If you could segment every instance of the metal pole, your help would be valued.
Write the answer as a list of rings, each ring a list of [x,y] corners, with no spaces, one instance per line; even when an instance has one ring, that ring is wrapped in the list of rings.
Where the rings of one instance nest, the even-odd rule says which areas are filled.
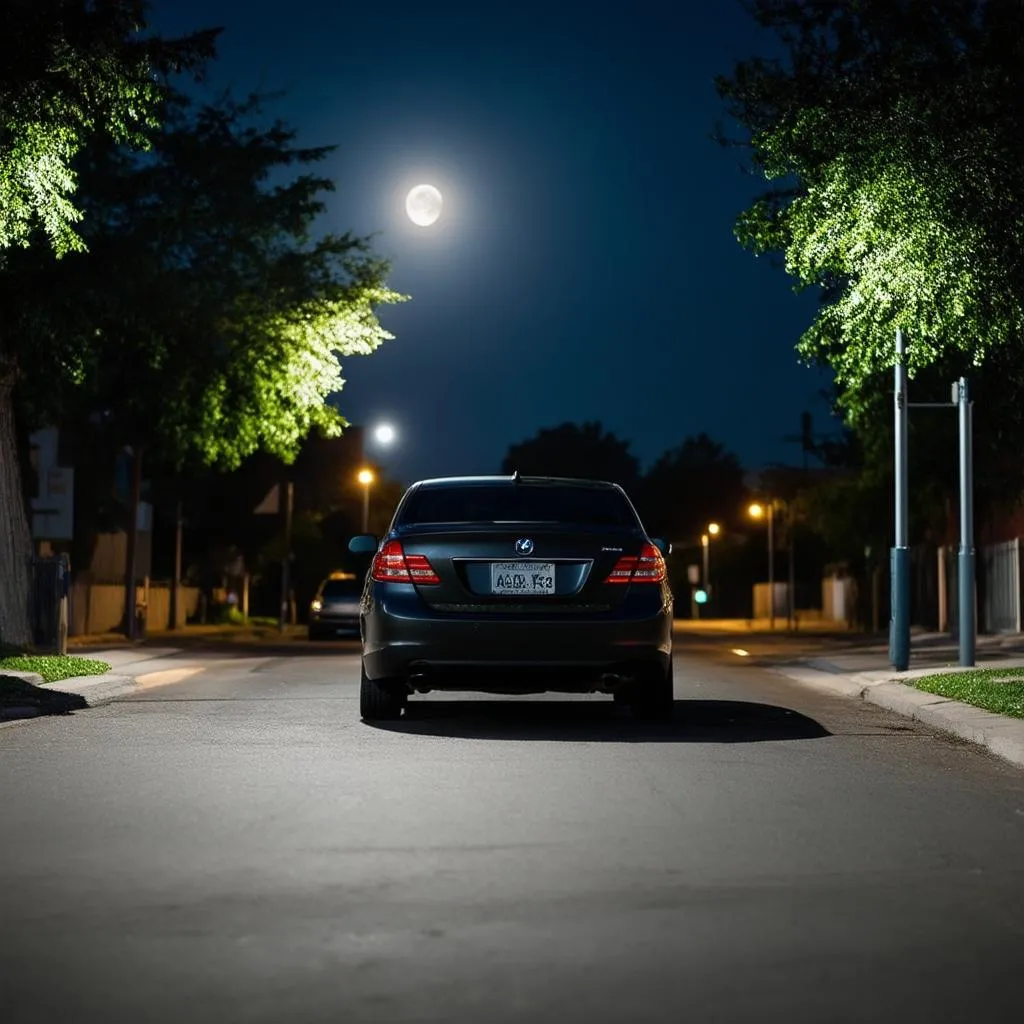
[[[910,594],[908,532],[909,505],[907,428],[908,422],[907,377],[905,362],[905,339],[901,329],[896,331],[896,355],[894,377],[894,411],[895,527],[895,543],[891,553],[891,609],[889,654],[890,662],[897,671],[908,669],[910,656]]]
[[[770,628],[773,632],[775,628],[775,594],[774,589],[775,585],[774,566],[774,498],[768,502],[768,565],[769,587],[769,610]]]
[[[967,380],[961,376],[959,382],[958,407],[959,425],[960,500],[960,543],[958,567],[959,666],[972,668],[975,663],[975,554],[973,545],[972,408],[969,398]]]
[[[705,591],[710,597],[709,564],[709,535],[703,534],[701,540],[702,545],[703,567],[703,582]]]
[[[369,532],[369,509],[370,483],[365,483],[364,488],[363,513],[362,524],[362,532],[365,534]]]
[[[182,503],[179,499],[176,506],[175,552],[174,559],[174,577],[172,585],[172,604],[170,628],[176,630],[179,626],[179,620],[181,608],[181,596],[180,589],[182,569],[183,519]]]
[[[279,618],[279,631],[283,633],[290,616],[290,574],[293,504],[293,483],[289,480],[286,485],[284,547],[282,562],[280,611]]]
[[[788,505],[788,567],[789,573],[788,596],[788,628],[792,631],[795,627],[795,552],[794,519],[792,501]]]
[[[142,464],[142,446],[138,444],[132,446],[132,474],[129,507],[129,520],[126,541],[125,616],[126,637],[131,640],[139,639],[139,630],[136,616],[137,590],[136,582],[138,558],[138,522],[141,499]]]

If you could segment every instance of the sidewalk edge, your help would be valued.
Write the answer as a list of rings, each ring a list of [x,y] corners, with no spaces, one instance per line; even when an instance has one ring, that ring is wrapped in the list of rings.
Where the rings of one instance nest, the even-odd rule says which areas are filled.
[[[881,679],[862,673],[847,675],[822,670],[804,662],[770,668],[772,672],[819,691],[849,698],[860,699],[983,747],[1012,764],[1024,767],[1024,721],[993,713],[967,704],[915,689],[892,677]]]

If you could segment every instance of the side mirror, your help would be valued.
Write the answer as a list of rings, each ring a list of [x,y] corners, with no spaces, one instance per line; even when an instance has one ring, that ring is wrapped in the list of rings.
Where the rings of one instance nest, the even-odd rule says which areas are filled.
[[[651,538],[652,544],[661,552],[663,556],[669,556],[672,552],[672,544],[659,538]]]
[[[360,555],[373,554],[377,551],[378,545],[378,540],[374,535],[368,534],[360,534],[351,538],[348,544],[348,548],[351,553]]]

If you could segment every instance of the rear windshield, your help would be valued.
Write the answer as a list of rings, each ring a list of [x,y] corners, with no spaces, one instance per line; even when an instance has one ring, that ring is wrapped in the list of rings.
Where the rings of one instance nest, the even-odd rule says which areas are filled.
[[[560,522],[589,525],[634,527],[638,525],[630,505],[620,492],[613,489],[550,485],[521,485],[481,485],[421,488],[413,493],[405,503],[400,518],[400,524],[475,522],[486,523],[505,522]]]
[[[360,596],[361,592],[361,587],[357,580],[327,580],[322,587],[322,597],[329,599],[337,599],[356,596]]]

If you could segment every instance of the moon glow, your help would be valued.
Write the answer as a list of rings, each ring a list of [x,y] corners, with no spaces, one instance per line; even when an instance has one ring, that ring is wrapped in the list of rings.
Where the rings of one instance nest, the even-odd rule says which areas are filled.
[[[441,192],[434,186],[427,184],[420,184],[411,189],[406,198],[406,211],[411,221],[418,226],[425,227],[433,225],[440,216],[443,204],[443,198]]]

